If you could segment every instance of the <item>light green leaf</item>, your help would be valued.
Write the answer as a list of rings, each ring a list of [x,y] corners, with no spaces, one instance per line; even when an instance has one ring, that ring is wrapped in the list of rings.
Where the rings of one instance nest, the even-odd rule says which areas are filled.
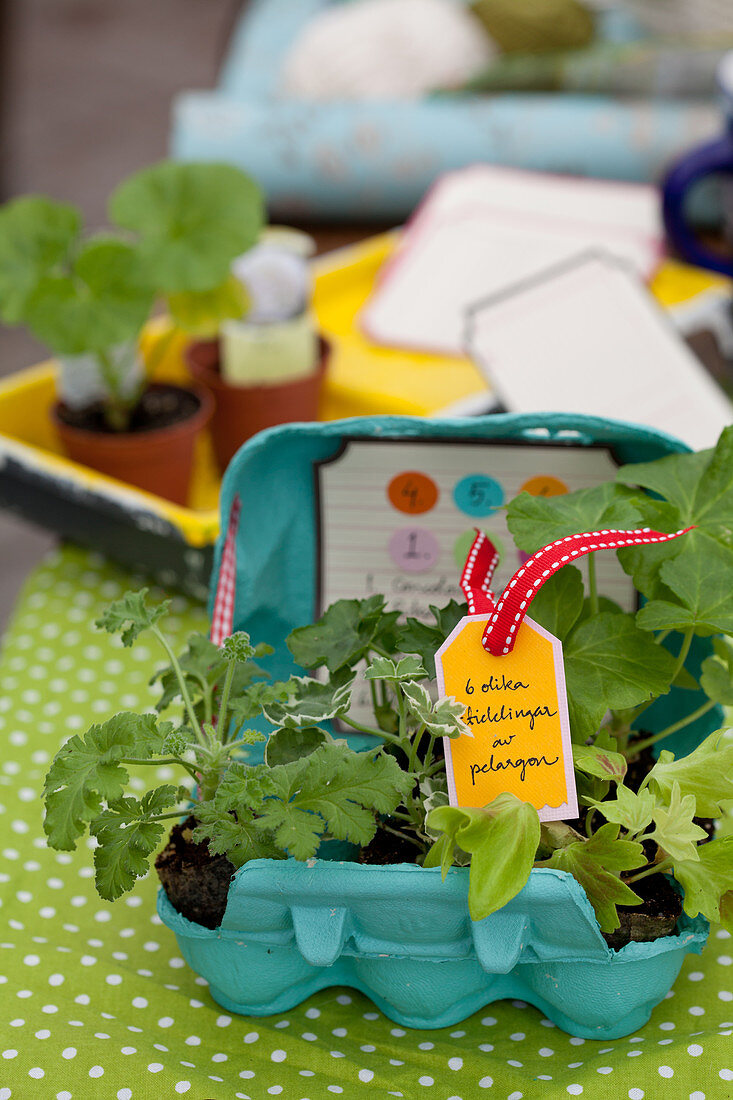
[[[147,281],[138,255],[134,248],[119,241],[94,240],[84,244],[75,257],[70,273],[44,276],[29,296],[25,306],[25,321],[36,337],[60,355],[103,354],[116,346],[136,339],[150,311],[153,300],[153,292]]]
[[[572,747],[574,766],[576,770],[603,780],[611,780],[618,784],[622,783],[627,769],[627,763],[625,758],[622,754],[603,747],[575,743]]]
[[[425,679],[428,675],[420,660],[417,656],[411,655],[402,658],[396,663],[391,659],[379,656],[375,657],[365,672],[365,680],[384,680],[394,683],[405,681]]]
[[[556,637],[563,641],[582,613],[584,601],[584,588],[580,571],[573,566],[566,566],[548,580],[538,591],[531,604],[531,617]]]
[[[451,862],[454,845],[471,855],[468,902],[471,919],[477,921],[500,909],[519,893],[528,880],[540,841],[540,823],[536,808],[508,793],[501,794],[481,810],[446,806],[432,810],[427,819],[428,828],[445,833],[447,838],[431,858],[431,866],[441,860],[444,876]]]
[[[721,817],[723,812],[723,803],[733,798],[733,739],[726,738],[726,730],[720,730],[710,734],[694,751],[677,761],[671,752],[663,749],[649,775],[649,782],[668,804],[671,800],[673,784],[678,782],[681,795],[693,795],[696,800],[697,815],[705,817]]]
[[[643,790],[638,793],[633,792],[627,787],[621,784],[617,787],[615,799],[598,801],[588,800],[589,805],[600,812],[609,822],[619,825],[633,835],[640,833],[651,823],[654,810],[656,803],[653,795],[647,790]]]
[[[679,519],[679,526],[687,526],[698,521],[698,510],[696,504],[699,483],[709,464],[712,454],[711,450],[694,453],[669,455],[650,462],[625,465],[620,468],[616,480],[628,486],[638,486],[656,493],[675,508]]]
[[[672,782],[669,804],[665,806],[656,806],[653,816],[656,828],[650,836],[667,855],[675,860],[691,860],[695,861],[699,859],[697,844],[701,841],[707,840],[707,834],[704,829],[694,823],[693,818],[696,813],[696,799],[691,793],[682,797],[679,782]]]
[[[713,643],[715,654],[705,659],[702,664],[700,680],[700,685],[711,700],[726,707],[733,707],[733,645],[730,639],[724,638],[715,639]]]
[[[320,722],[331,720],[348,712],[350,706],[354,675],[348,677],[340,676],[324,682],[308,677],[292,677],[288,684],[291,692],[285,700],[268,702],[263,707],[263,713],[273,725],[294,728],[305,726],[313,726]]]
[[[129,591],[120,599],[110,604],[96,622],[95,626],[110,633],[120,633],[123,644],[127,647],[132,645],[140,633],[156,624],[168,611],[171,600],[166,600],[153,607],[148,606],[146,599],[149,589],[143,588],[137,592]]]
[[[231,635],[224,640],[220,648],[221,654],[226,661],[233,661],[241,663],[245,663],[255,656],[255,649],[250,643],[250,635],[242,630]]]
[[[721,838],[717,838],[702,846],[697,850],[698,860],[677,860],[674,865],[674,875],[684,890],[684,910],[691,918],[701,913],[711,922],[725,921],[730,930],[733,902],[733,835]]]
[[[223,321],[244,318],[250,307],[250,299],[242,282],[233,275],[229,275],[221,284],[208,291],[188,291],[170,294],[167,301],[170,314],[176,325],[188,333],[199,338],[215,338]]]
[[[531,555],[542,547],[570,535],[603,529],[633,529],[637,527],[640,517],[634,503],[638,495],[614,483],[605,483],[593,488],[551,497],[533,496],[526,492],[521,493],[510,502],[507,511],[507,524],[517,546]]]
[[[263,197],[256,183],[242,171],[227,164],[163,161],[135,174],[122,183],[112,195],[109,204],[110,218],[118,225],[139,234],[141,253],[157,288],[167,294],[191,291],[209,291],[226,280],[232,260],[256,243],[264,221]]]
[[[571,728],[575,742],[584,742],[596,732],[607,709],[620,709],[635,706],[666,692],[669,688],[675,667],[675,661],[671,654],[636,626],[632,616],[605,612],[577,625],[568,636],[564,645],[564,657]]]
[[[146,793],[141,800],[131,797],[123,797],[114,802],[90,823],[90,832],[100,842],[94,853],[96,887],[101,897],[112,902],[132,888],[137,879],[146,875],[149,869],[149,857],[157,848],[163,832],[163,824],[150,819],[180,802],[180,790],[172,785],[164,785],[151,792]]]
[[[621,872],[633,870],[645,864],[644,850],[639,842],[618,839],[619,828],[618,824],[608,823],[600,828],[590,839],[573,843],[555,851],[546,865],[572,874],[584,889],[593,907],[602,931],[608,933],[618,928],[620,923],[616,909],[617,904],[628,905],[640,904],[641,900],[620,878]]]
[[[25,196],[5,204],[0,211],[0,315],[6,324],[16,324],[24,321],[27,302],[41,279],[58,269],[62,271],[81,230],[81,215],[75,207],[40,196]]]

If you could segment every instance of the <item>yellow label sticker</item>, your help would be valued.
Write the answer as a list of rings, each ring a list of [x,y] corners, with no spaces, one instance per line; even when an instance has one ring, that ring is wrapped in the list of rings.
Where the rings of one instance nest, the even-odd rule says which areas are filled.
[[[450,805],[481,808],[501,793],[508,792],[536,807],[541,820],[559,820],[577,817],[577,803],[561,642],[527,616],[519,628],[512,653],[495,657],[482,646],[482,637],[489,614],[465,616],[436,653],[436,667],[440,696],[452,696],[466,707],[463,717],[471,732],[456,738],[444,738]]]

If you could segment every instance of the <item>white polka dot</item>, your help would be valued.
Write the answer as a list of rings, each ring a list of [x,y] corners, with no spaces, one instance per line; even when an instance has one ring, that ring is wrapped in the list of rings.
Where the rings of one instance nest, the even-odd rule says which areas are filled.
[[[128,1088],[124,1088],[117,1091],[117,1100],[132,1100],[132,1091]]]
[[[567,1087],[566,1091],[571,1095],[579,1095],[583,1093],[583,1086],[579,1084],[572,1084]]]
[[[232,1017],[225,1015],[218,1016],[216,1021],[216,1025],[220,1027],[226,1027],[230,1025],[232,1021]]]
[[[162,1028],[168,1028],[172,1026],[175,1022],[173,1018],[169,1017],[163,1017],[158,1020],[158,1026]]]
[[[424,1075],[418,1079],[418,1083],[423,1086],[432,1086],[434,1083],[434,1079],[428,1075]],[[367,1079],[371,1081],[373,1074]],[[371,1072],[369,1071],[361,1071],[364,1072]]]
[[[164,1067],[162,1064],[153,1062],[148,1065],[148,1070],[152,1073],[156,1073],[162,1071]]]
[[[689,1095],[689,1100],[706,1100],[706,1097],[704,1093],[698,1090],[697,1090]]]
[[[700,1006],[693,1006],[688,1009],[689,1014],[696,1016],[700,1016],[705,1014],[705,1009]]]
[[[360,1081],[365,1082],[369,1082],[373,1079],[374,1075],[373,1071],[366,1069],[360,1069],[358,1072],[358,1077]]]
[[[35,1067],[28,1071],[29,1076],[35,1079],[42,1079],[45,1075],[45,1071],[39,1067]]]
[[[273,1095],[278,1095],[283,1092],[282,1086],[278,1085],[273,1085],[268,1088],[267,1093]]]
[[[72,1047],[66,1047],[62,1052],[62,1057],[68,1060],[72,1059],[76,1057],[77,1052],[76,1048]]]
[[[181,1094],[185,1093],[189,1091],[191,1087],[190,1081],[179,1081],[175,1086],[176,1093]]]
[[[271,1060],[278,1063],[283,1061],[286,1059],[287,1055],[285,1051],[281,1049],[276,1049],[272,1051],[270,1056]]]
[[[724,1080],[729,1081],[733,1080],[733,1071],[727,1068],[719,1070],[719,1077]]]
[[[24,957],[23,961],[25,965],[32,967],[36,966],[40,963],[40,959],[38,955],[29,954]]]
[[[604,1075],[610,1074],[613,1070],[614,1067],[604,1066],[602,1067],[597,1067],[597,1072]]]
[[[549,1057],[555,1054],[553,1049],[545,1047],[540,1048],[538,1053],[543,1057]]]
[[[250,1044],[256,1042],[259,1038],[259,1034],[256,1032],[248,1032],[244,1037],[244,1043]]]
[[[39,1039],[44,1040],[51,1036],[51,1032],[47,1029],[42,1029],[34,1033],[35,1037]]]
[[[448,1060],[448,1067],[452,1070],[460,1070],[463,1066],[463,1059],[459,1057],[453,1057]]]
[[[94,1065],[89,1071],[89,1076],[93,1078],[97,1078],[101,1077],[104,1073],[104,1068],[98,1065]]]
[[[125,1046],[121,1048],[121,1053],[125,1055],[129,1055],[137,1053],[137,1049],[133,1047],[129,1046]]]
[[[2,1057],[7,1060],[13,1059],[18,1056],[18,1051],[14,1049],[10,1048],[2,1052]]]
[[[638,1088],[631,1088],[628,1093],[629,1100],[643,1100],[645,1094],[643,1089]]]
[[[492,1087],[493,1083],[493,1078],[486,1076],[481,1078],[478,1083],[480,1088],[488,1088]]]
[[[700,1056],[703,1052],[703,1047],[698,1044],[692,1044],[687,1047],[687,1053],[694,1057]]]

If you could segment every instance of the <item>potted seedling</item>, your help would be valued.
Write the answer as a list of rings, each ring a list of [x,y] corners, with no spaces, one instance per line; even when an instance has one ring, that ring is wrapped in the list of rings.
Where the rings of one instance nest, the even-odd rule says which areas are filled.
[[[215,399],[214,450],[222,471],[243,442],[261,430],[283,422],[315,420],[318,414],[318,405],[329,354],[328,344],[318,334],[310,304],[311,286],[309,263],[314,247],[313,239],[297,230],[275,226],[265,229],[257,245],[234,261],[231,272],[247,303],[240,316],[224,319],[215,338],[192,341],[187,351],[187,359],[193,378],[210,389]]]
[[[641,1025],[675,979],[685,952],[702,950],[709,919],[733,930],[733,835],[715,835],[711,823],[733,805],[733,741],[723,729],[697,737],[679,757],[667,745],[720,705],[733,705],[733,429],[726,430],[715,450],[621,468],[618,482],[554,498],[517,497],[509,506],[509,528],[527,553],[585,531],[689,531],[680,537],[621,550],[618,557],[647,602],[633,613],[598,595],[592,554],[585,584],[579,568],[568,563],[538,586],[531,617],[562,641],[580,814],[573,820],[541,822],[533,806],[507,792],[478,808],[449,805],[445,749],[476,729],[464,704],[431,694],[435,655],[467,611],[457,601],[432,610],[433,621],[405,620],[379,596],[337,602],[317,623],[293,630],[287,644],[296,663],[312,674],[271,683],[254,659],[267,653],[239,632],[218,646],[195,634],[179,658],[171,650],[161,625],[167,606],[149,607],[143,593],[129,593],[106,611],[98,624],[131,646],[142,631],[153,632],[168,661],[154,678],[161,690],[158,714],[175,705],[183,714],[176,724],[152,714],[121,714],[66,742],[50,768],[45,787],[46,829],[51,846],[70,850],[88,829],[96,839],[96,888],[112,901],[146,873],[168,818],[177,821],[156,865],[163,884],[158,908],[191,965],[209,979],[214,997],[229,1009],[253,1013],[282,1011],[324,985],[349,984],[364,990],[395,1020],[423,1028],[453,1023],[497,997],[523,997],[571,1033],[600,1038],[625,1034]],[[128,766],[178,765],[185,786],[163,785],[137,799],[128,789]],[[665,725],[647,724],[675,687],[693,702]],[[373,720],[354,718],[351,695],[359,674],[370,686]],[[696,678],[684,666],[694,637],[714,637]],[[332,723],[374,739],[367,751],[354,752]],[[329,859],[326,839],[353,845]],[[255,743],[264,744],[264,762],[251,761]]]
[[[186,388],[149,380],[165,349],[154,345],[148,365],[143,363],[138,346],[141,330],[156,304],[165,304],[179,325],[190,330],[242,312],[244,291],[229,270],[232,259],[256,242],[262,223],[262,200],[258,188],[244,173],[227,165],[163,162],[138,172],[118,186],[109,200],[110,229],[93,235],[85,232],[77,208],[36,195],[12,200],[0,210],[0,316],[6,324],[23,324],[54,353],[59,363],[58,400],[52,413],[62,444],[72,459],[180,503],[186,502],[195,437],[211,416],[211,398],[201,386]]]

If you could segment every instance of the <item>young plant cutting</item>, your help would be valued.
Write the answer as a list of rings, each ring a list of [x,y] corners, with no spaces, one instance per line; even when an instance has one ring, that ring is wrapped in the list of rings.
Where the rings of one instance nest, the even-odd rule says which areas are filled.
[[[155,714],[121,713],[66,742],[52,764],[45,783],[46,830],[51,847],[70,851],[88,830],[97,841],[94,857],[98,892],[113,901],[146,874],[169,821],[176,822],[156,865],[181,938],[232,935],[235,888],[270,867],[280,904],[297,863],[303,864],[304,891],[331,865],[381,877],[403,872],[407,890],[419,880],[466,896],[476,954],[484,970],[511,976],[522,949],[522,929],[510,923],[525,911],[542,925],[543,890],[565,889],[587,926],[589,958],[640,960],[641,941],[699,945],[705,918],[733,931],[733,836],[711,824],[733,807],[733,739],[723,730],[696,736],[695,725],[717,706],[733,706],[733,429],[725,430],[715,450],[622,467],[615,482],[549,499],[521,494],[508,505],[508,525],[518,548],[531,556],[497,600],[488,594],[495,558],[478,573],[483,536],[478,536],[463,575],[468,603],[432,608],[432,622],[402,617],[381,596],[335,602],[317,623],[293,630],[286,642],[294,660],[308,674],[273,683],[257,662],[270,651],[238,631],[217,645],[197,633],[177,656],[165,638],[166,603],[150,606],[144,590],[112,603],[97,624],[131,646],[144,631],[156,638],[167,663],[152,678],[161,691]],[[544,729],[557,710],[530,693],[535,668],[518,673],[524,627],[560,641],[577,807],[569,795],[544,803],[528,792],[549,789],[562,766]],[[322,930],[311,943],[295,900],[292,915],[311,985],[301,976],[291,1004],[324,985],[344,982],[374,992],[374,980],[354,971],[326,972],[360,927],[342,896],[328,897],[335,948]],[[594,547],[615,553],[645,603],[629,612],[597,591]],[[462,693],[448,691],[450,647],[467,627],[480,631],[469,661],[489,655],[491,674],[476,678],[468,664],[461,665]],[[165,783],[139,798],[130,791],[130,770],[164,765],[179,768],[182,786]],[[279,1011],[283,998],[265,1009],[255,996],[236,996],[212,980],[217,999],[242,1011]],[[572,1015],[540,987],[526,996],[572,1030]],[[579,1034],[622,1034],[648,1016],[651,1003],[638,1015],[618,1013],[616,1023]],[[358,677],[368,684],[374,718],[355,717],[351,696]],[[493,782],[494,797],[473,804],[461,795],[460,766],[470,759],[463,772],[471,790]],[[425,1027],[461,1018],[451,1011],[431,1019],[401,1007],[393,1016]],[[519,987],[499,984],[480,992],[463,1013]],[[685,664],[696,637],[708,647],[695,676]],[[342,730],[374,737],[367,750],[352,750]],[[688,731],[691,751],[677,757],[666,745]],[[522,722],[533,749],[520,751],[511,723]],[[659,719],[674,688],[681,703],[670,721]],[[489,950],[484,939],[498,920],[510,922]],[[257,742],[265,749],[263,762],[250,762]],[[388,954],[371,939],[371,961]],[[552,948],[534,946],[538,957],[555,958]],[[434,696],[435,673],[448,694]],[[257,963],[267,968],[273,940]]]
[[[166,450],[175,465],[190,468],[191,439],[211,415],[211,401],[204,391],[149,381],[166,348],[162,336],[144,365],[139,350],[140,332],[157,304],[165,307],[177,326],[195,335],[213,333],[224,318],[241,317],[248,307],[243,284],[231,274],[232,261],[256,243],[263,223],[263,201],[255,182],[239,170],[224,164],[160,162],[124,180],[110,197],[108,212],[112,228],[96,233],[85,233],[79,209],[38,195],[14,199],[0,210],[0,317],[9,325],[22,324],[56,356],[59,363],[58,402],[52,413],[63,443],[72,458],[184,502],[187,477],[166,491],[165,478],[150,482],[150,470],[165,460]],[[180,435],[184,424],[192,427],[187,459],[175,450],[174,434]],[[154,450],[141,457],[134,452],[143,445]]]

